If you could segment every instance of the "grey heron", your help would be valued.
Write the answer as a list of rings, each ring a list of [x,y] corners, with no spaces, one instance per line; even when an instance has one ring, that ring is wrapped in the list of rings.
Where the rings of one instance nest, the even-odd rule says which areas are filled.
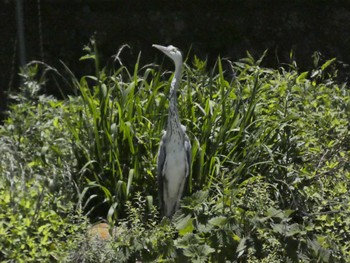
[[[171,82],[169,100],[169,105],[167,127],[161,139],[158,153],[157,168],[158,190],[162,215],[171,218],[179,207],[179,204],[184,192],[186,183],[190,174],[191,158],[191,146],[190,141],[186,133],[186,127],[181,125],[178,113],[177,102],[177,92],[181,79],[181,74],[183,62],[182,59],[182,55],[179,49],[171,45],[166,47],[158,45],[152,45],[173,60],[175,67],[175,71],[174,76]]]

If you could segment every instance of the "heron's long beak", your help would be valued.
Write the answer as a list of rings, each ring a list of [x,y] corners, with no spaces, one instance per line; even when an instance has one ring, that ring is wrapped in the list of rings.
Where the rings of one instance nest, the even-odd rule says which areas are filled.
[[[153,44],[152,47],[156,48],[161,51],[165,54],[167,55],[169,53],[167,47],[155,44]]]

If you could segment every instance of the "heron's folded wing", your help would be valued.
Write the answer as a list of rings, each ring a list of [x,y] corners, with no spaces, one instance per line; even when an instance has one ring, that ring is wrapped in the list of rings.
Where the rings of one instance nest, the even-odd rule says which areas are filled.
[[[187,135],[185,135],[185,139],[184,144],[186,155],[186,161],[187,165],[186,166],[187,168],[186,173],[186,177],[188,177],[190,173],[191,167],[192,157],[191,148],[191,144],[189,139]]]
[[[158,190],[160,205],[162,211],[163,209],[163,190],[164,192],[163,185],[163,179],[164,175],[163,173],[164,169],[164,165],[166,156],[165,143],[165,133],[166,135],[165,131],[164,134],[160,142],[159,151],[158,149],[157,166],[157,174],[158,186]]]

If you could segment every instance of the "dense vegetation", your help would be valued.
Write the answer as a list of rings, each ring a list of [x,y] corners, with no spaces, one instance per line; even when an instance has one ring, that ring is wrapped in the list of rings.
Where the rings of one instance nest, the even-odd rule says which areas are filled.
[[[69,80],[56,70],[41,63],[32,63],[22,75],[23,81],[20,93],[11,95],[13,102],[4,125],[0,129],[0,181],[0,260],[6,262],[64,261],[69,262],[179,262],[350,262],[350,201],[349,132],[350,98],[348,85],[336,83],[335,59],[321,63],[315,55],[315,69],[311,72],[299,72],[295,62],[277,70],[261,67],[262,58],[256,60],[250,56],[237,62],[219,59],[213,69],[208,70],[206,63],[195,58],[185,65],[179,97],[179,111],[192,143],[192,173],[187,196],[172,221],[160,218],[157,208],[156,169],[156,155],[159,142],[167,117],[167,97],[171,75],[155,65],[140,66],[137,60],[132,71],[121,65],[100,68],[93,46],[82,59],[95,61],[96,75],[76,79],[72,73]],[[40,90],[46,85],[46,73],[50,71],[69,82],[75,94],[63,100],[41,94]],[[116,226],[112,241],[93,240],[87,237],[88,220],[93,222],[103,219]]]

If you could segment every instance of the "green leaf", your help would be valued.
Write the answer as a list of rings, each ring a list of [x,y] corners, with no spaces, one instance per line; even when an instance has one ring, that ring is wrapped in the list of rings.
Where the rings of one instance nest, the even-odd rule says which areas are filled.
[[[297,84],[301,84],[307,77],[309,73],[309,71],[308,73],[307,71],[302,73],[297,77],[296,82]]]
[[[278,218],[283,219],[285,218],[285,215],[283,211],[278,209],[273,208],[275,207],[271,207],[267,209],[266,216],[274,218]]]
[[[192,215],[188,215],[186,216],[182,216],[176,219],[176,228],[179,232],[180,235],[183,236],[187,234],[192,232],[194,230],[193,221],[194,219],[190,216]]]
[[[244,253],[247,247],[246,245],[247,239],[245,236],[243,239],[242,237],[236,249],[236,250],[237,255],[238,253],[237,258],[240,258]]]
[[[78,60],[82,61],[91,59],[95,60],[96,58],[97,57],[93,54],[88,54],[83,56]]]
[[[218,217],[214,217],[209,220],[208,224],[212,225],[213,226],[221,228],[222,227],[226,225],[228,221],[227,217],[221,216],[216,216]]]
[[[321,70],[323,71],[327,68],[334,62],[336,61],[336,58],[331,58],[333,59],[328,60],[321,66]]]

